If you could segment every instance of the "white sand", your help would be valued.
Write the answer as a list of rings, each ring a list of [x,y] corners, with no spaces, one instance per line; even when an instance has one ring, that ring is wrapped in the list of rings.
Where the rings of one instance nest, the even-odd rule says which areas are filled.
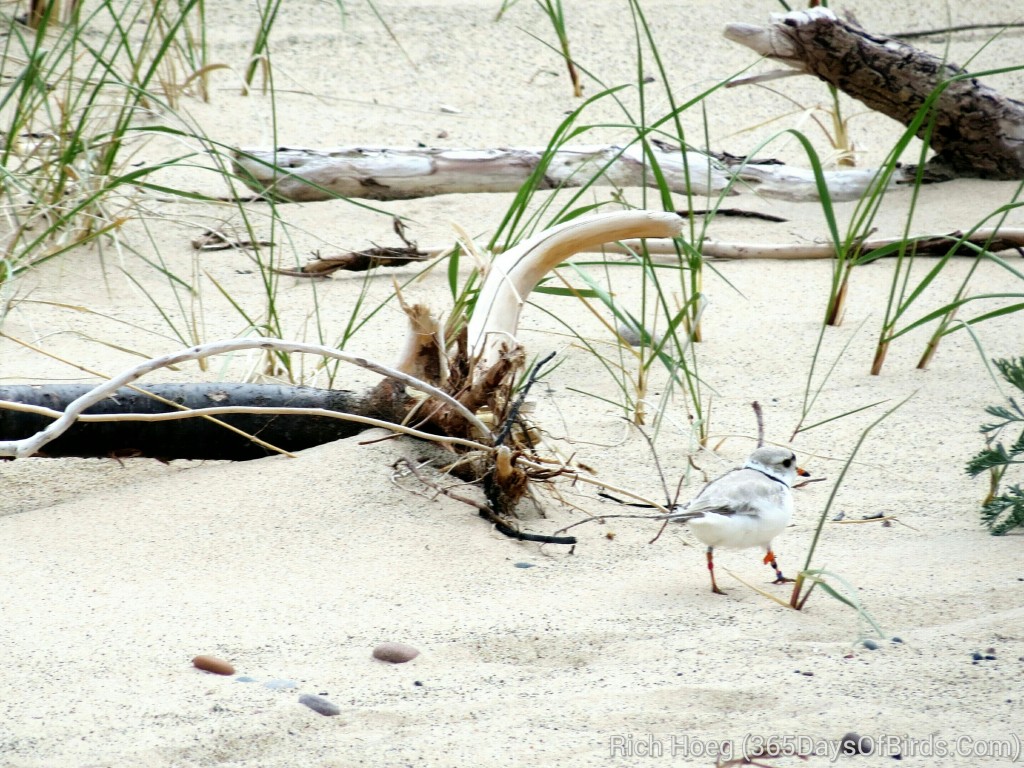
[[[620,520],[580,527],[575,552],[504,539],[464,504],[424,498],[391,482],[395,459],[434,453],[409,439],[362,445],[372,434],[286,457],[240,463],[25,459],[0,465],[0,766],[233,766],[712,765],[716,745],[739,752],[748,737],[835,739],[846,732],[920,740],[919,752],[946,747],[951,755],[915,757],[901,744],[907,766],[998,765],[1000,760],[954,754],[992,739],[1021,738],[1024,587],[1020,536],[992,538],[978,524],[985,483],[967,478],[963,464],[979,449],[983,407],[1001,399],[973,341],[963,332],[945,338],[929,371],[915,369],[929,331],[917,331],[894,342],[881,377],[868,373],[895,266],[887,260],[855,271],[845,321],[825,334],[819,373],[852,341],[808,418],[811,423],[877,401],[914,397],[870,434],[832,507],[852,519],[883,511],[899,524],[827,525],[814,560],[848,581],[886,632],[875,652],[857,644],[869,630],[849,608],[817,591],[801,613],[782,608],[729,577],[725,569],[786,599],[755,551],[720,553],[724,598],[709,593],[702,549],[684,529],[674,528],[649,546],[656,524]],[[279,144],[317,146],[365,143],[464,146],[543,145],[574,102],[556,56],[527,33],[553,39],[536,6],[522,1],[495,25],[498,2],[377,3],[416,67],[402,56],[364,4],[347,3],[343,30],[332,3],[286,3],[274,37]],[[713,397],[711,428],[720,453],[696,458],[713,475],[743,459],[755,436],[750,400],[764,404],[769,438],[784,442],[796,424],[830,283],[829,263],[732,262],[708,270],[700,373]],[[91,313],[27,301],[10,311],[3,331],[74,361],[112,374],[146,356],[179,348],[153,306],[122,274],[123,265],[167,303],[168,285],[132,255],[77,253],[48,263],[17,285],[24,298],[88,307]],[[542,312],[526,311],[522,336],[532,355],[558,350],[563,364],[537,391],[537,422],[610,482],[659,495],[647,445],[623,426],[621,412],[570,387],[621,399],[605,371]],[[645,3],[680,100],[743,68],[753,57],[719,36],[726,21],[761,22],[777,3]],[[775,544],[784,572],[798,571],[839,471],[878,408],[813,429],[792,443],[805,467],[828,480],[797,492],[797,519]],[[631,23],[623,2],[566,4],[574,54],[610,86],[635,81]],[[341,202],[287,207],[299,254],[393,241],[386,220]],[[451,242],[453,222],[482,237],[497,227],[510,196],[484,194],[381,205],[415,220],[411,235],[427,245]],[[740,134],[791,106],[761,89],[717,92],[707,103],[711,147],[741,153],[799,117]],[[970,226],[1012,198],[1015,184],[963,181],[922,189],[913,229],[941,231]],[[230,74],[219,72],[212,105],[186,104],[207,132],[228,144],[269,146],[274,140],[267,97],[238,97]],[[928,2],[906,5],[863,1],[852,6],[867,29],[885,31],[1005,19],[996,4]],[[711,236],[724,240],[807,241],[826,234],[818,207],[764,202],[745,195],[729,203],[786,215],[787,225],[716,219]],[[223,212],[154,201],[151,232],[170,268],[187,275],[193,267],[189,239]],[[76,379],[78,370],[0,339],[0,379],[6,383]],[[262,288],[244,253],[203,254],[199,265],[257,313]],[[214,60],[242,62],[254,22],[249,9],[210,9]],[[402,344],[401,315],[389,305],[347,347],[389,362]],[[684,473],[693,443],[677,396],[657,444],[670,483]],[[346,275],[317,286],[330,340],[340,335],[364,278]],[[1024,327],[1019,315],[977,325],[976,336],[988,358],[1021,355]],[[286,277],[279,295],[286,335],[311,340],[309,284]],[[877,162],[900,131],[887,119],[863,113],[850,126],[866,163]],[[201,338],[231,337],[245,324],[205,281]],[[948,266],[908,319],[949,301],[970,268],[966,260]],[[152,380],[241,380],[252,362],[240,356],[201,372],[191,365]],[[541,493],[547,518],[526,517],[525,529],[549,533],[585,515]],[[983,51],[973,69],[1020,63],[1021,37],[1014,32]],[[543,298],[538,301],[593,336],[608,341],[597,322],[570,300]],[[971,292],[1021,291],[1002,270],[985,263],[970,278]],[[389,666],[369,655],[385,639],[411,643],[423,653],[407,665]],[[197,671],[189,662],[201,652],[230,660],[250,684]],[[880,235],[900,234],[910,194],[895,193],[877,222]],[[443,312],[450,304],[445,276],[438,274],[409,289]],[[808,104],[827,101],[822,84],[792,78],[775,86]],[[587,488],[560,488],[565,499],[592,513],[612,511]],[[300,693],[322,694],[341,707],[340,717],[323,717],[297,703]],[[950,57],[964,62],[986,39],[974,34],[953,44]],[[1020,73],[991,81],[1008,95],[1024,96]],[[345,368],[336,385],[361,389],[373,378]],[[213,176],[198,174],[178,182],[222,194]],[[391,276],[371,277],[370,297],[386,296]],[[155,250],[136,226],[125,233],[150,257]],[[683,114],[686,130],[702,135],[699,109]],[[151,143],[139,155],[151,163],[170,150]],[[765,151],[801,161],[793,142]],[[638,306],[635,287],[615,285],[622,301]],[[658,116],[666,101],[656,84],[648,95]],[[997,660],[971,664],[971,654],[991,647]],[[264,681],[294,680],[295,690],[270,690]],[[622,139],[627,132],[608,129],[586,140]],[[590,119],[622,121],[609,105]],[[692,472],[683,496],[694,493],[701,479]],[[893,765],[878,754],[857,765]]]

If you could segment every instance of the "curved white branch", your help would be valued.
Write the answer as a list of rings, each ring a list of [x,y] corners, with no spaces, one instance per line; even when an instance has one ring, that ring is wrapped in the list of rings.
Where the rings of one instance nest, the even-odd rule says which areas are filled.
[[[120,388],[155,370],[190,360],[247,349],[260,349],[315,354],[358,365],[381,375],[392,378],[441,400],[453,408],[489,440],[491,436],[490,430],[462,404],[444,392],[414,377],[366,358],[321,345],[288,341],[272,338],[242,339],[212,342],[148,360],[97,386],[71,403],[57,420],[33,436],[19,440],[0,441],[0,455],[22,458],[35,454],[45,445],[65,432],[85,409],[108,396]]]
[[[581,217],[546,230],[496,257],[489,267],[468,325],[468,350],[478,372],[485,371],[498,361],[503,345],[514,346],[521,309],[529,294],[543,275],[574,254],[604,243],[633,238],[670,238],[680,235],[683,219],[675,213],[648,211],[627,211]]]

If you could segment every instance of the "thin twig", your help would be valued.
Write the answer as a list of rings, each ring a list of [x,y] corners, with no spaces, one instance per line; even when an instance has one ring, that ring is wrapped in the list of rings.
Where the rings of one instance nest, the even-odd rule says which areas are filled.
[[[919,31],[911,31],[895,33],[889,33],[884,36],[905,40],[943,35],[959,32],[984,30],[991,29],[1001,29],[1020,28],[1024,27],[1024,23],[992,23],[990,24],[979,24],[963,25]]]
[[[670,496],[664,474],[652,440],[640,426],[634,424],[634,426],[640,433],[646,442],[651,452],[653,459],[666,499],[666,505],[670,506],[674,503],[674,499]],[[637,506],[632,504],[630,506]]]
[[[755,415],[757,426],[757,433],[758,437],[756,447],[759,448],[764,445],[764,436],[765,432],[764,427],[763,414],[762,409],[758,401],[753,401],[752,406]]]
[[[512,405],[501,429],[494,440],[496,446],[502,446],[508,437],[514,424],[518,418],[519,412],[531,387],[536,381],[543,366],[555,357],[556,352],[551,352],[535,365],[528,378],[518,394],[516,401]]]
[[[789,220],[776,215],[760,212],[734,208],[719,208],[717,209],[681,209],[676,211],[677,214],[685,218],[691,215],[696,216],[703,216],[710,215],[728,217],[749,218],[761,220],[774,223],[783,223]]]

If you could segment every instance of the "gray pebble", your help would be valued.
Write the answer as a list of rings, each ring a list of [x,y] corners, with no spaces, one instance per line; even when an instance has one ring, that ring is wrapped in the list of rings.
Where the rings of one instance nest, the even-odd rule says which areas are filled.
[[[320,696],[312,694],[304,694],[299,697],[299,703],[308,707],[318,713],[325,716],[335,716],[340,714],[340,708],[329,700]]]
[[[530,568],[535,567],[535,564],[527,562],[515,562],[514,567],[522,569],[526,569]]]
[[[870,650],[878,650],[878,645],[875,641],[868,639],[864,639],[862,643],[864,647]]]
[[[417,657],[420,652],[415,648],[404,643],[396,642],[386,642],[378,645],[374,648],[372,654],[373,658],[383,661],[395,664],[405,663]]]
[[[874,746],[871,737],[864,737],[855,732],[847,732],[840,740],[840,753],[844,755],[852,755],[861,754],[868,755],[872,753]]]
[[[235,678],[236,682],[245,683],[249,683],[258,682],[255,678],[248,676],[239,676]]]

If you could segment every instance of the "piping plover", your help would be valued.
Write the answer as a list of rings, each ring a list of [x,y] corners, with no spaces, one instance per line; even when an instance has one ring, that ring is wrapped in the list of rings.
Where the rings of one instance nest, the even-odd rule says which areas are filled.
[[[712,593],[724,594],[717,586],[714,575],[713,550],[717,547],[739,549],[761,546],[767,551],[763,561],[773,568],[777,577],[774,583],[783,583],[787,581],[778,567],[772,549],[772,541],[790,522],[793,511],[792,487],[798,476],[810,476],[808,472],[797,466],[795,454],[788,449],[771,446],[758,448],[751,454],[742,468],[736,468],[707,484],[694,499],[674,513],[669,519],[687,523],[696,537],[707,546],[706,558],[711,580]]]

